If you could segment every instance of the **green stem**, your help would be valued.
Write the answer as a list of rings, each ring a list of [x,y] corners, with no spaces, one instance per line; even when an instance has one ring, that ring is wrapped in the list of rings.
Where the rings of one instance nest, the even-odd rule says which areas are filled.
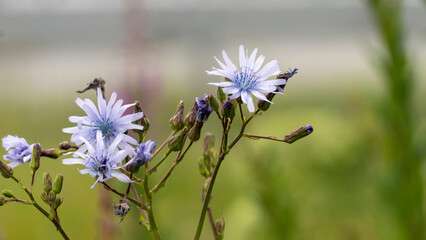
[[[209,183],[206,195],[204,200],[202,209],[198,224],[197,230],[195,235],[194,240],[196,240],[200,239],[200,237],[202,230],[206,213],[208,206],[209,200],[210,200],[214,184],[222,162],[223,161],[226,154],[222,153],[219,158],[217,163],[214,169],[214,171],[212,175],[211,180]]]
[[[212,215],[211,208],[209,207],[207,208],[207,212],[209,219],[210,223],[213,233],[215,239],[218,239],[217,231],[214,220]]]
[[[251,134],[246,133],[244,134],[243,135],[243,136],[257,140],[255,139],[264,139],[276,141],[282,142],[286,142],[288,141],[284,139],[280,139],[273,136],[263,136]]]
[[[157,167],[161,165],[168,156],[170,153],[169,151],[168,153],[166,153],[162,159],[152,168],[148,171],[149,174],[153,173],[157,168]]]
[[[106,190],[110,191],[118,195],[123,198],[125,198],[126,196],[126,199],[135,204],[139,207],[142,207],[141,203],[138,201],[128,196],[127,195],[127,198],[125,193],[122,193],[114,188],[110,186],[106,183],[105,182],[101,182],[104,186]]]
[[[169,139],[173,136],[173,131],[167,138],[160,146],[160,147],[157,148],[151,156],[151,162],[152,160],[161,150],[167,143]]]
[[[260,110],[259,108],[255,113],[253,113],[246,121],[243,116],[241,112],[241,118],[243,122],[239,133],[237,136],[226,149],[226,151],[222,151],[223,147],[222,145],[221,148],[221,152],[219,155],[218,161],[214,169],[214,171],[208,186],[206,196],[204,200],[203,205],[198,224],[196,233],[194,239],[195,240],[201,239],[200,238],[200,237],[202,230],[206,213],[209,203],[214,185],[219,169],[225,157],[229,152],[241,138],[244,134],[244,131],[249,122],[253,119]],[[224,129],[224,133],[222,136],[222,143],[224,142],[224,138],[227,138],[227,133]],[[240,113],[241,111],[241,105],[239,105],[240,107]]]
[[[191,141],[188,146],[182,154],[181,155],[182,149],[180,151],[172,165],[165,175],[163,177],[154,187],[150,192],[150,194],[152,194],[158,191],[164,185],[166,181],[173,171],[174,169],[183,158],[188,150],[192,145],[193,141]]]
[[[156,240],[161,240],[161,238],[159,234],[158,228],[155,222],[152,205],[152,196],[149,189],[148,180],[148,164],[146,164],[145,167],[145,175],[144,182],[143,186],[146,198],[146,202],[145,209],[147,212],[149,221],[150,229],[153,235]]]

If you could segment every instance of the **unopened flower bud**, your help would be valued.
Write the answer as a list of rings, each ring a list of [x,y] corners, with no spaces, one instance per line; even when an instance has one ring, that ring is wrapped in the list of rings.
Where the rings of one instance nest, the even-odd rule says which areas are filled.
[[[230,118],[231,120],[233,119],[235,115],[235,110],[234,105],[230,100],[226,101],[222,107],[221,112],[222,116],[225,118]]]
[[[214,146],[215,138],[212,132],[207,132],[204,137],[203,145],[204,149],[203,154],[204,156],[208,156],[210,155],[210,151]]]
[[[2,197],[0,197],[0,206],[4,206],[2,205],[6,204],[6,200]]]
[[[3,196],[7,198],[14,198],[14,194],[11,190],[7,189],[6,189],[2,191]]]
[[[150,126],[150,123],[147,117],[146,118],[146,113],[145,115],[144,113],[142,118],[135,121],[136,124],[143,126],[143,130],[135,129],[133,131],[139,134],[145,134],[148,130]],[[134,111],[135,113],[142,112],[142,110],[141,105],[139,101],[136,101],[135,104],[135,109]]]
[[[212,112],[212,110],[208,102],[208,95],[206,94],[201,98],[197,97],[196,100],[196,102],[198,106],[197,117],[196,117],[198,122],[204,122],[208,120],[208,118]]]
[[[48,193],[52,190],[52,181],[49,173],[48,172],[44,172],[43,177],[43,182],[44,190],[47,194]]]
[[[170,120],[169,123],[172,130],[177,131],[183,128],[184,124],[183,112],[184,110],[184,101],[181,100],[178,105],[175,113]]]
[[[124,218],[125,216],[130,210],[130,202],[126,199],[120,199],[117,205],[115,206],[114,207],[115,211],[114,214],[121,217],[120,223]]]
[[[196,141],[198,141],[200,137],[202,127],[204,123],[202,122],[196,121],[195,125],[189,130],[188,135],[189,139],[195,142]]]
[[[312,133],[313,131],[313,129],[311,125],[305,125],[291,132],[285,136],[284,141],[288,143],[292,143]]]
[[[259,100],[257,104],[259,109],[263,111],[267,111],[269,108],[271,104],[272,103],[264,100]],[[266,95],[266,97],[269,101],[273,101],[272,100],[276,94],[271,92]]]
[[[207,178],[210,174],[208,170],[208,165],[206,164],[207,162],[205,158],[206,157],[201,157],[198,164],[200,173],[203,177]]]
[[[48,194],[47,193],[43,191],[42,193],[41,191],[40,197],[43,201],[44,202],[49,205],[50,205],[50,204],[48,200]]]
[[[223,91],[221,87],[218,87],[217,94],[217,98],[218,96],[219,101],[223,103],[226,99],[226,96]]]
[[[208,97],[208,102],[210,106],[213,111],[218,112],[219,108],[219,105],[215,97],[211,94],[209,94]]]
[[[173,136],[172,136],[168,142],[168,151],[178,151],[182,148],[184,137],[187,131],[186,128],[185,129],[180,132],[180,133]]]
[[[54,159],[56,159],[62,155],[60,151],[58,149],[52,148],[50,149],[42,149],[41,152],[41,156],[48,157]]]
[[[50,192],[47,196],[47,200],[49,204],[54,201],[56,197],[55,194],[56,193]]]
[[[225,220],[223,219],[220,219],[216,220],[216,227],[218,238],[219,239],[223,239],[224,237],[225,224]]]
[[[3,162],[1,160],[0,162],[0,171],[3,177],[6,178],[10,178],[13,174],[13,169],[9,166]]]
[[[63,198],[57,197],[56,197],[54,201],[54,208],[56,209],[62,204],[63,200]]]
[[[33,149],[31,159],[30,166],[33,171],[37,171],[40,165],[41,149],[40,144],[37,143],[33,145]]]
[[[53,193],[58,194],[60,193],[62,188],[63,182],[63,176],[60,174],[58,174],[55,178],[54,182],[53,183],[53,187],[52,189]]]
[[[188,128],[192,127],[194,124],[196,120],[198,109],[198,105],[196,101],[195,101],[193,106],[191,110],[189,111],[184,120],[185,123]]]
[[[66,141],[64,141],[59,144],[60,149],[65,150],[69,150],[71,147],[72,146],[70,142]]]

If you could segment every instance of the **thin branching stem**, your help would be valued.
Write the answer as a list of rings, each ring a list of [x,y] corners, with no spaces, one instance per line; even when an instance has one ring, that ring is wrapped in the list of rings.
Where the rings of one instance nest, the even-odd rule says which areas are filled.
[[[217,230],[215,224],[214,219],[212,215],[211,209],[209,206],[207,209],[207,212],[209,219],[213,234],[215,239],[218,239]]]
[[[155,240],[161,240],[161,238],[159,232],[158,227],[156,224],[153,212],[152,199],[152,195],[150,192],[148,182],[148,177],[149,177],[148,173],[149,169],[148,168],[148,164],[146,164],[145,167],[145,175],[143,187],[144,189],[146,201],[145,209],[147,213],[149,221],[150,229],[153,235]]]
[[[172,165],[163,177],[154,187],[150,192],[151,194],[157,192],[160,188],[164,186],[165,183],[170,176],[173,171],[180,161],[182,160],[186,153],[192,145],[193,141],[190,141],[189,145],[187,147],[183,153],[182,152],[183,149],[180,150],[175,160]],[[185,139],[184,140],[185,142]],[[184,145],[184,142],[183,143]]]
[[[221,151],[218,158],[218,161],[214,169],[211,179],[207,188],[207,192],[204,200],[202,209],[199,220],[198,225],[194,239],[195,240],[199,240],[202,230],[204,222],[205,217],[209,203],[216,178],[221,165],[224,159],[227,154],[235,145],[241,138],[244,134],[245,128],[248,124],[261,110],[259,109],[254,113],[246,120],[244,118],[241,111],[241,103],[240,106],[241,118],[243,123],[239,133],[231,143],[226,149],[226,151],[222,151],[224,146],[221,147]],[[225,129],[222,137],[222,146],[227,137],[228,133]]]
[[[32,194],[18,179],[13,176],[11,176],[12,179],[21,186],[22,189],[26,192],[29,197],[31,201],[30,205],[31,204],[32,205],[38,210],[52,222],[65,240],[69,240],[69,238],[65,232],[60,224],[58,216],[52,219],[49,217],[49,213],[40,206],[35,200]]]
[[[173,131],[167,138],[160,146],[160,147],[157,148],[151,156],[151,162],[152,160],[162,149],[168,142],[170,138],[174,135]]]
[[[138,201],[133,198],[129,197],[129,196],[126,197],[126,195],[126,194],[121,192],[110,186],[106,183],[105,182],[101,182],[104,186],[106,190],[110,191],[118,195],[123,198],[125,198],[131,202],[135,204],[140,207],[142,207],[142,204]]]

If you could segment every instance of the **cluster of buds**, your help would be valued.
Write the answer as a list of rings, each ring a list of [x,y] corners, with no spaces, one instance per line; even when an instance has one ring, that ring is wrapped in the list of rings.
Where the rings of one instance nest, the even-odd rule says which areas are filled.
[[[205,94],[202,98],[197,97],[192,108],[185,117],[183,116],[184,108],[184,102],[180,101],[178,105],[175,114],[171,118],[169,122],[171,129],[176,133],[168,140],[168,150],[167,154],[174,151],[178,151],[182,148],[185,138],[188,137],[192,141],[198,141],[200,137],[201,131],[203,125],[208,119],[213,110],[212,111],[212,106],[217,112],[218,103],[211,105],[209,95]]]
[[[62,204],[63,200],[64,199],[60,197],[57,195],[61,192],[63,184],[63,176],[60,174],[56,176],[52,185],[52,180],[49,173],[45,172],[43,175],[42,181],[43,185],[43,191],[42,191],[40,196],[43,201],[44,202],[48,205],[49,205],[51,210],[50,213],[49,218],[52,219],[56,218],[56,211],[58,207]]]

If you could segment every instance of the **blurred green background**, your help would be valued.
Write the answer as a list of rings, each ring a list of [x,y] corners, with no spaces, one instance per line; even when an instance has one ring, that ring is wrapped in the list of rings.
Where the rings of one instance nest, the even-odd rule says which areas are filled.
[[[58,143],[71,137],[60,130],[69,126],[68,116],[84,114],[73,101],[78,97],[95,99],[93,91],[78,96],[76,92],[97,76],[106,80],[107,97],[114,90],[127,103],[139,100],[152,125],[147,137],[161,143],[169,134],[168,121],[180,99],[186,102],[185,112],[190,109],[195,98],[205,93],[215,93],[216,89],[206,83],[222,80],[205,74],[205,70],[217,65],[212,56],[220,56],[223,48],[236,63],[239,43],[251,50],[257,48],[269,60],[278,59],[282,71],[296,67],[300,71],[288,83],[285,94],[274,99],[274,105],[246,129],[248,133],[281,137],[302,125],[311,124],[314,128],[314,134],[291,145],[263,140],[256,141],[244,139],[235,147],[222,166],[214,189],[212,205],[214,217],[226,219],[225,239],[426,239],[424,186],[426,178],[425,157],[426,112],[424,107],[426,84],[426,5],[420,1],[352,1],[348,0],[258,1],[135,1],[18,1],[0,0],[0,136],[11,134],[26,138],[29,143],[40,142],[43,148],[56,147]],[[34,192],[40,192],[42,171],[49,171],[52,176],[61,173],[65,176],[62,194],[64,202],[59,211],[63,227],[71,239],[150,239],[144,226],[138,224],[138,215],[135,206],[121,224],[113,214],[111,200],[103,199],[105,190],[99,185],[91,191],[94,179],[78,173],[77,166],[63,166],[60,160],[43,159]],[[163,239],[191,239],[194,235],[202,205],[200,198],[202,179],[198,172],[197,162],[202,153],[202,143],[198,142],[190,151],[187,158],[179,165],[163,189],[154,196],[155,214]],[[11,203],[0,208],[0,239],[61,239],[52,224],[32,207]],[[19,197],[26,198],[25,194],[11,181],[0,179],[0,189],[11,188]],[[203,130],[213,132],[219,138],[219,122],[213,115]],[[29,167],[21,164],[14,172],[28,185]],[[213,239],[209,225],[205,224],[202,239]],[[158,180],[165,171],[164,166],[153,178]],[[124,191],[124,186],[117,183],[116,187]]]

